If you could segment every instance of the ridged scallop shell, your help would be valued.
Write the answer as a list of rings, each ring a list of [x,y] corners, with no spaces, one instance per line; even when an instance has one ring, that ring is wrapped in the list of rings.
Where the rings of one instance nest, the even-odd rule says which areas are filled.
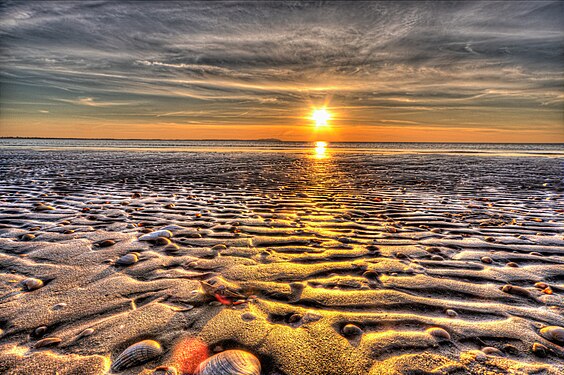
[[[158,231],[151,232],[144,235],[138,238],[139,241],[150,241],[155,240],[159,237],[162,237],[169,238],[173,237],[173,233],[171,231],[167,230],[156,230]]]
[[[32,291],[41,288],[44,284],[42,280],[34,278],[27,278],[22,281],[22,285],[24,286],[27,291]]]
[[[195,373],[195,375],[260,375],[261,369],[260,361],[253,355],[247,352],[240,350],[227,350],[211,357],[201,363]]]
[[[549,326],[542,328],[540,331],[541,336],[548,340],[552,342],[563,344],[564,344],[564,328],[557,326]]]
[[[138,256],[135,254],[132,253],[124,255],[117,260],[115,264],[119,266],[127,266],[132,265],[137,262],[138,262]]]
[[[127,368],[144,363],[160,355],[163,351],[161,345],[157,342],[153,340],[144,340],[128,347],[116,358],[111,367],[112,371],[121,371]]]

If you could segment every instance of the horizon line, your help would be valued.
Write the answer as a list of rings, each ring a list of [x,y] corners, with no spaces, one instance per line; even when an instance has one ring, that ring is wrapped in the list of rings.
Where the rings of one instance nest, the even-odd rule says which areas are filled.
[[[183,139],[177,138],[173,139],[153,138],[107,138],[71,137],[31,137],[9,136],[0,136],[0,139],[30,139],[53,140],[100,140],[123,141],[217,141],[255,142],[268,142],[291,143],[314,143],[318,141],[302,140],[283,140],[275,138],[245,139]],[[529,144],[541,144],[564,145],[564,142],[552,142],[548,143],[544,142],[464,142],[442,142],[392,141],[335,141],[326,143],[398,143],[421,144],[520,144],[524,145]]]

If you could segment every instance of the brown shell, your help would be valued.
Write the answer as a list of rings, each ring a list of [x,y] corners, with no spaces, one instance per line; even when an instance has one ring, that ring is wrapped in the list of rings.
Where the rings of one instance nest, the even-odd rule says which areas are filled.
[[[27,291],[32,291],[41,288],[44,284],[42,280],[34,278],[28,278],[24,280],[23,279],[22,284]]]
[[[439,340],[450,340],[451,338],[450,334],[445,330],[441,328],[437,327],[428,328],[425,332]]]
[[[253,355],[245,351],[239,350],[227,350],[211,357],[201,363],[195,373],[195,375],[260,375],[261,369],[260,361]]]
[[[153,340],[145,340],[127,347],[113,362],[111,368],[112,371],[121,371],[127,368],[132,367],[147,362],[156,357],[162,354],[163,351],[161,345],[157,342]]]
[[[542,328],[540,331],[540,335],[546,339],[552,342],[560,344],[564,344],[564,329],[563,327],[555,326],[549,326]]]
[[[138,256],[135,254],[132,253],[124,255],[117,260],[115,264],[119,266],[127,266],[132,265],[138,262]]]
[[[45,338],[38,341],[36,343],[34,346],[36,349],[43,347],[51,346],[55,346],[62,342],[62,339],[57,337],[47,337],[49,338]]]

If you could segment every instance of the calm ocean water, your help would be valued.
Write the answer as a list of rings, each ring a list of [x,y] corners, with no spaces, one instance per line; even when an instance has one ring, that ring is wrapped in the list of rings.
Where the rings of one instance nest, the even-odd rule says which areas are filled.
[[[64,150],[83,149],[102,150],[155,151],[185,151],[189,152],[214,151],[228,152],[233,151],[270,151],[307,152],[316,146],[314,142],[247,141],[199,141],[177,140],[109,140],[87,139],[0,139],[0,149]],[[468,153],[531,154],[564,155],[564,144],[515,144],[475,143],[400,143],[358,142],[335,142],[326,144],[327,149],[336,152],[413,152]]]

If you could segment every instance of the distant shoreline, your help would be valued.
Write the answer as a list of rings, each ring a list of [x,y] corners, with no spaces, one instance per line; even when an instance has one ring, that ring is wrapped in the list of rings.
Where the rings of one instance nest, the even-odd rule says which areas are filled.
[[[19,139],[26,140],[31,140],[35,139],[44,140],[91,140],[124,141],[177,141],[200,142],[265,142],[288,143],[304,143],[313,142],[307,140],[291,141],[287,141],[274,138],[260,139],[161,139],[153,138],[149,139],[141,138],[91,138],[69,137],[10,137],[2,136],[0,139],[11,139],[15,140]],[[505,144],[526,145],[533,145],[537,144],[550,145],[564,145],[564,142],[553,142],[549,143],[537,142],[524,143],[518,142],[417,142],[395,141],[338,141],[329,143],[352,143],[369,143],[392,144],[400,143],[401,144],[484,144],[501,145]]]

